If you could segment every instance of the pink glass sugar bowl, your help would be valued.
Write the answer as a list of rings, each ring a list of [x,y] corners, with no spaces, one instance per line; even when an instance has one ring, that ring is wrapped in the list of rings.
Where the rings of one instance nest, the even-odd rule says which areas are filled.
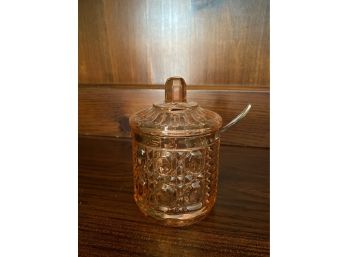
[[[134,185],[134,199],[141,211],[147,216],[153,217],[162,224],[172,226],[184,226],[192,224],[206,217],[215,204],[217,189],[219,162],[220,134],[239,121],[250,111],[250,103],[239,115],[226,125],[222,127],[222,119],[219,114],[201,107],[196,102],[188,102],[186,98],[186,84],[183,78],[177,77],[170,77],[165,84],[165,101],[133,114],[130,118],[130,123],[132,134],[132,150]]]

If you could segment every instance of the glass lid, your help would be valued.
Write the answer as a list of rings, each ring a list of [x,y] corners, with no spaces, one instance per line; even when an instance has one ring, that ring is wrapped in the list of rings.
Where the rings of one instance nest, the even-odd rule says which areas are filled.
[[[183,78],[177,77],[170,77],[165,84],[165,103],[155,104],[151,107],[143,110],[134,114],[130,118],[130,123],[131,127],[134,132],[162,136],[189,136],[205,134],[217,131],[222,125],[222,119],[217,113],[204,109],[194,102],[187,102],[186,97],[186,84]]]

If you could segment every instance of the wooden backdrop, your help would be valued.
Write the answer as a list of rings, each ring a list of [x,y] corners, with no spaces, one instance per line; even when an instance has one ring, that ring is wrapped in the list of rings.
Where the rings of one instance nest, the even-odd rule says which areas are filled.
[[[80,135],[129,137],[129,129],[127,121],[130,114],[152,103],[162,101],[164,94],[162,85],[167,77],[176,75],[184,77],[189,86],[188,99],[196,101],[205,107],[220,113],[226,123],[249,103],[254,104],[250,114],[241,122],[224,135],[222,143],[226,144],[261,147],[269,147],[269,0],[114,0],[79,0],[79,131]]]

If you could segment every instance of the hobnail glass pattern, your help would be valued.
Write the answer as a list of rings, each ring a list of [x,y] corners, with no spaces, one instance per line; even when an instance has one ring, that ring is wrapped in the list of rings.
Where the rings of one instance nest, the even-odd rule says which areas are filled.
[[[134,183],[135,200],[143,212],[159,219],[165,219],[167,223],[176,225],[190,223],[190,221],[184,222],[190,218],[195,219],[203,215],[209,211],[214,204],[216,195],[218,167],[219,139],[211,136],[212,140],[206,140],[207,145],[194,148],[188,148],[175,149],[161,148],[145,145],[134,139],[133,143]],[[174,139],[174,141],[186,140],[186,138]],[[164,142],[169,138],[163,138]]]

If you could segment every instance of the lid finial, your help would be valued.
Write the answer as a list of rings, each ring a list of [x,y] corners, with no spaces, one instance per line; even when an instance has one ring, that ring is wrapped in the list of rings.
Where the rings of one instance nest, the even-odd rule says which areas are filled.
[[[166,103],[175,102],[187,102],[186,99],[186,83],[184,79],[180,77],[171,77],[169,78],[168,78],[165,84],[165,101]]]

